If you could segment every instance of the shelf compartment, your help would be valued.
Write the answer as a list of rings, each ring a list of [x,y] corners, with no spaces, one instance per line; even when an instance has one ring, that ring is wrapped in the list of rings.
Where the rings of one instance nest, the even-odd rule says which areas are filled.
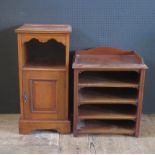
[[[54,39],[50,39],[46,42],[41,42],[37,39],[34,38],[29,41],[24,43],[25,50],[24,51],[25,62],[24,62],[23,66],[31,66],[35,67],[42,66],[42,67],[49,66],[51,67],[56,66],[65,66],[66,60],[65,61],[66,57],[65,55],[66,53],[66,47],[62,43],[58,42]]]
[[[105,121],[91,120],[87,121],[89,120],[85,121],[80,121],[78,128],[78,133],[85,134],[102,134],[100,133],[105,134],[118,134],[133,135],[135,132],[135,122],[131,121],[109,121],[109,120],[107,121],[103,120]]]
[[[123,72],[115,71],[114,72],[108,71],[84,71],[86,72],[82,72],[79,76],[79,82],[78,86],[81,87],[125,87],[134,88],[138,88],[139,84],[139,73],[132,71],[127,71]]]
[[[99,105],[81,105],[79,108],[79,119],[83,120],[86,119],[96,119],[113,120],[135,120],[136,118],[136,106],[130,105]]]
[[[83,88],[79,90],[79,103],[82,104],[118,104],[116,103],[123,104],[137,104],[137,90],[135,89],[129,89],[121,88],[123,89],[117,88]]]

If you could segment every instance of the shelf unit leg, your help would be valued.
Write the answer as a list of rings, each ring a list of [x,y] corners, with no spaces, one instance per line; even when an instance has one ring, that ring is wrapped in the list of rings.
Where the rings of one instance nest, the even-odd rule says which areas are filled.
[[[77,87],[78,81],[78,71],[76,70],[74,70],[74,115],[73,130],[73,134],[76,138],[77,134],[77,130],[78,118],[78,96],[77,98],[78,92],[78,85]]]
[[[138,137],[139,137],[140,133],[140,124],[141,120],[142,106],[143,98],[144,88],[145,74],[145,70],[141,69],[143,70],[140,70],[140,82],[139,86],[140,84],[138,98],[137,114],[136,127],[135,136]]]
[[[74,130],[73,133],[74,137],[77,137],[78,135],[78,134],[77,130]]]

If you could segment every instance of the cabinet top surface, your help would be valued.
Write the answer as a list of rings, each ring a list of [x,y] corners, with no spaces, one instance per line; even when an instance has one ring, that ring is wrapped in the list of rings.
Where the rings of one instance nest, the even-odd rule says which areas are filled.
[[[57,24],[59,25],[53,24],[24,24],[24,25],[16,29],[16,32],[19,33],[69,33],[73,30],[72,29],[70,25],[65,25]]]
[[[96,49],[85,50],[77,52],[76,51],[75,60],[73,64],[73,68],[89,69],[93,68],[104,69],[147,69],[147,67],[144,63],[143,60],[136,52],[132,51],[125,51],[117,49],[111,48],[94,48]]]

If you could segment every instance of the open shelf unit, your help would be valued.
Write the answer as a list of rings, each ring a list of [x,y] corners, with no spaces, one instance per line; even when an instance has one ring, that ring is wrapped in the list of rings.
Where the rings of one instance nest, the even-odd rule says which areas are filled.
[[[144,70],[147,68],[140,57],[134,52],[127,52],[115,49],[109,48],[97,48],[84,51],[76,52],[75,61],[73,64],[74,72],[74,136],[77,136],[79,133],[84,134],[88,134],[92,133],[97,134],[101,133],[110,134],[123,134],[139,136],[140,119],[140,115],[142,107],[142,103],[144,80]]]
[[[124,72],[99,71],[84,71],[79,74],[79,82],[78,84],[79,88],[78,95],[79,99],[78,108],[78,119],[86,125],[78,128],[78,132],[83,133],[100,133],[133,134],[135,130],[135,126],[137,107],[138,98],[139,78],[139,73],[135,72],[128,72],[122,71]]]

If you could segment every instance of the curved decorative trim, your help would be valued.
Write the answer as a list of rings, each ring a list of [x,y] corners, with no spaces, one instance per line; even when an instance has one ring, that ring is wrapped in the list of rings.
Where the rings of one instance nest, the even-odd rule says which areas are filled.
[[[46,43],[51,42],[56,42],[58,44],[62,44],[64,46],[66,45],[62,42],[52,38],[50,39],[45,40],[40,38],[32,38],[28,41],[24,43],[28,43],[32,41],[35,41],[39,43],[44,43],[42,44]]]

